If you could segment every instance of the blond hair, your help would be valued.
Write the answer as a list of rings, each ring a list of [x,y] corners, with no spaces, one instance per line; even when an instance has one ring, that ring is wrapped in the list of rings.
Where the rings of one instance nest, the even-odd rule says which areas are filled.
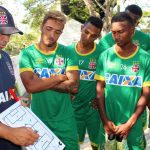
[[[49,19],[56,20],[64,24],[66,24],[66,19],[65,15],[61,12],[60,11],[52,10],[53,11],[48,11],[45,16],[42,23],[42,27]]]

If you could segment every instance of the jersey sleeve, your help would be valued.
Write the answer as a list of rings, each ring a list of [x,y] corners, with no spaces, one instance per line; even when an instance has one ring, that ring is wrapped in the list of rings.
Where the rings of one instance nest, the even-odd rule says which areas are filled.
[[[21,51],[19,55],[19,69],[20,73],[24,72],[25,71],[33,71],[33,69],[32,64],[30,59],[29,54],[28,54],[26,49],[25,49]]]
[[[66,71],[73,70],[79,70],[78,65],[78,61],[76,56],[75,58],[76,55],[74,51],[72,51],[74,50],[69,47],[66,48],[67,52],[66,55],[68,56],[67,61],[67,66]]]
[[[150,56],[146,62],[145,72],[143,82],[143,87],[148,86],[150,86]]]
[[[100,80],[104,81],[105,80],[104,76],[104,72],[103,61],[103,55],[100,55],[97,63],[95,76],[94,77],[95,80]]]
[[[147,45],[147,50],[149,53],[150,55],[150,41],[149,43],[150,39],[150,34],[146,35],[148,36],[147,41],[148,47]]]
[[[98,46],[102,48],[103,51],[106,50],[111,47],[115,44],[115,42],[112,36],[112,34],[110,31],[109,33],[102,37],[99,42],[98,45]]]

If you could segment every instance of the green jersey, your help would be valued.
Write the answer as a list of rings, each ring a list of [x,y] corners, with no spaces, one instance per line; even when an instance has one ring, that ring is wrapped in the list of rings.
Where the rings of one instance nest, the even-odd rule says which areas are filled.
[[[106,113],[109,119],[113,121],[116,125],[126,122],[133,113],[135,110],[136,106],[141,94],[142,88],[142,87],[146,86],[150,86],[150,58],[148,53],[143,50],[139,48],[137,48],[136,52],[129,57],[123,57],[118,54],[114,48],[115,47],[112,47],[102,53],[98,61],[95,77],[96,80],[101,80],[105,81],[106,84],[105,89],[105,99]]]
[[[98,50],[96,43],[94,46],[93,50],[91,52],[84,54],[79,53],[76,48],[76,44],[74,44],[69,47],[76,52],[76,56],[78,60],[79,71],[80,75],[80,84],[78,93],[75,95],[75,99],[73,101],[73,107],[76,108],[84,107],[85,108],[90,101],[96,98],[96,82],[94,78],[95,73],[96,69],[96,66],[98,58],[101,52],[99,48]]]
[[[150,39],[150,34],[147,34],[139,30],[135,30],[135,32],[132,38],[133,42],[133,43],[142,48],[142,49],[147,51],[150,50],[150,41],[149,43]],[[100,39],[99,44],[100,45],[104,46],[103,47],[103,50],[105,50],[111,47],[115,44],[115,42],[112,36],[112,32],[109,32],[109,33]]]
[[[32,71],[37,74],[40,78],[49,78],[56,75],[61,74],[65,74],[66,71],[73,70],[78,70],[77,62],[72,51],[68,50],[65,46],[58,44],[57,45],[56,49],[49,54],[45,54],[40,51],[36,46],[37,45],[32,45],[25,49],[21,51],[20,56],[21,58],[19,64],[20,62],[20,72],[28,71]],[[31,108],[33,111],[43,122],[56,121],[64,120],[73,115],[73,112],[71,104],[70,97],[68,93],[63,93],[51,90],[46,90],[44,91],[39,92],[35,93],[32,93],[32,101]]]

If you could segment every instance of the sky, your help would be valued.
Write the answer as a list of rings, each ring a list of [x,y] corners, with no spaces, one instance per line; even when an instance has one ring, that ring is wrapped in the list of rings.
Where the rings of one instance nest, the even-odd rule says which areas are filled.
[[[2,6],[6,7],[11,13],[13,16],[15,23],[18,28],[24,32],[26,31],[27,27],[21,23],[22,20],[25,15],[26,12],[24,7],[22,3],[23,3],[24,0],[18,0],[18,2],[17,2],[13,0],[1,0],[4,4]],[[143,10],[148,11],[149,11],[150,6],[150,2],[147,2],[150,0],[128,0],[123,4],[123,2],[125,0],[120,0],[120,4],[122,4],[124,5],[119,6],[121,7],[120,8],[122,12],[126,6],[132,4],[136,4],[140,6]],[[44,0],[46,1],[48,1],[46,0]],[[48,0],[49,1],[51,0]]]

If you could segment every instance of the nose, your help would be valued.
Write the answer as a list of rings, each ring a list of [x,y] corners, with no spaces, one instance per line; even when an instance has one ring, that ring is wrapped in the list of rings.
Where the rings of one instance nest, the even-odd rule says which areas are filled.
[[[92,38],[92,35],[90,34],[88,34],[87,37],[88,40]]]
[[[116,39],[120,38],[120,34],[118,33],[116,33],[113,35],[115,39]]]
[[[8,42],[9,42],[10,38],[10,35],[2,35],[3,37],[3,41]]]

